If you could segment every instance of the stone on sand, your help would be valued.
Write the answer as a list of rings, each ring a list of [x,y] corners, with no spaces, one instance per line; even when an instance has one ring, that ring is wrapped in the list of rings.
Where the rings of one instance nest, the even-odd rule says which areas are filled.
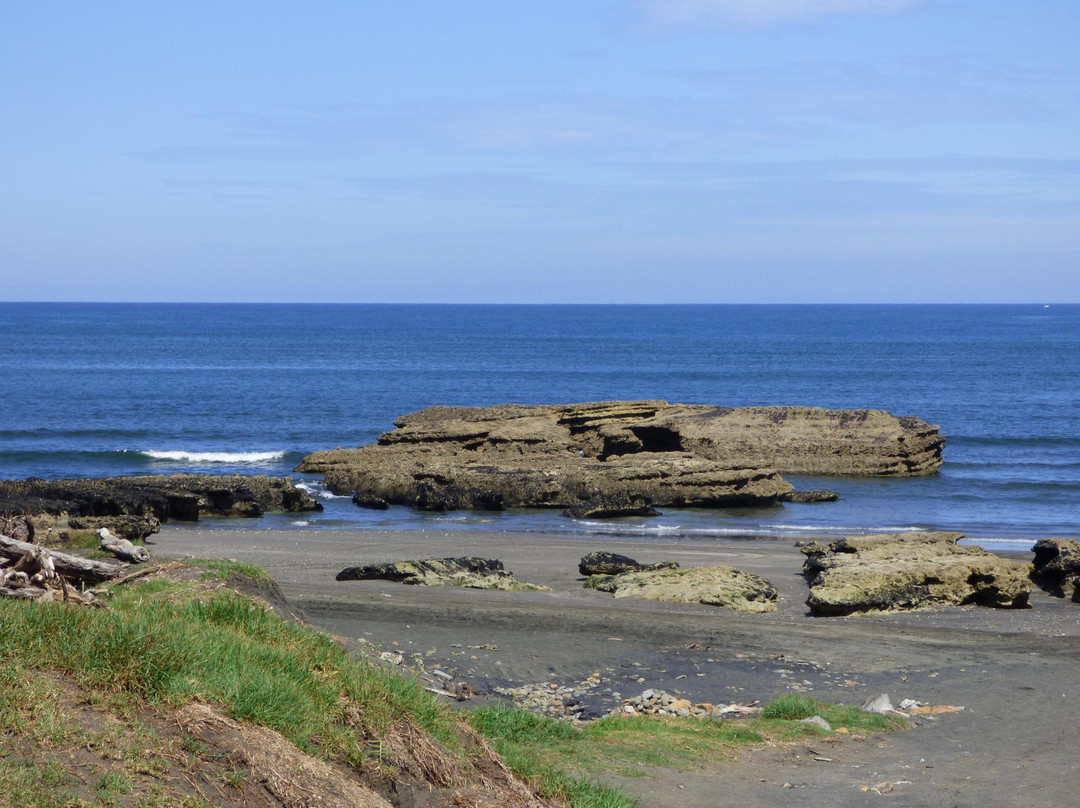
[[[549,587],[517,581],[509,571],[505,570],[500,560],[473,557],[456,557],[394,562],[344,568],[336,577],[337,581],[360,580],[384,580],[411,585],[430,586],[456,586],[481,589],[494,589],[508,591],[550,591]]]
[[[586,580],[585,587],[613,593],[616,598],[636,597],[650,600],[705,604],[745,612],[768,612],[776,608],[779,593],[767,580],[755,574],[727,566],[703,566],[684,569],[674,568],[625,573],[607,576],[592,576]]]
[[[848,537],[826,544],[812,543],[801,548],[805,556],[804,572],[810,580],[810,594],[806,604],[817,614],[846,614],[906,610],[936,605],[977,605],[1001,608],[1022,608],[1027,606],[1030,593],[1029,566],[1010,561],[987,552],[981,548],[956,545],[963,533],[915,532]]]

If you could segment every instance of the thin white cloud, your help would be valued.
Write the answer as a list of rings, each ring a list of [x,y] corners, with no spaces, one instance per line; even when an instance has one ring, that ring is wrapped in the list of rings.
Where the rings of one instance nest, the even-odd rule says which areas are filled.
[[[650,18],[665,24],[740,24],[761,25],[804,20],[828,15],[845,14],[886,14],[897,13],[919,4],[923,0],[640,0],[641,5]]]

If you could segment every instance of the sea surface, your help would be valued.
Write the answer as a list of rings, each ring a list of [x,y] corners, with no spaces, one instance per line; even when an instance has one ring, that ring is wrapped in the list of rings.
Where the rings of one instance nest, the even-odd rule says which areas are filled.
[[[1080,537],[1080,305],[548,306],[93,304],[0,303],[0,478],[56,478],[185,472],[289,475],[322,496],[326,511],[302,517],[271,516],[244,527],[360,527],[414,529],[605,533],[701,537],[810,536],[917,529],[959,530],[988,547],[1025,548],[1042,536]],[[808,405],[835,408],[878,408],[938,423],[947,439],[944,467],[933,477],[917,479],[791,479],[799,488],[824,487],[840,492],[840,502],[747,509],[674,511],[652,520],[574,521],[553,512],[422,514],[403,507],[374,513],[328,495],[316,479],[291,472],[306,452],[372,442],[400,414],[437,404],[554,403],[638,398],[723,405]]]

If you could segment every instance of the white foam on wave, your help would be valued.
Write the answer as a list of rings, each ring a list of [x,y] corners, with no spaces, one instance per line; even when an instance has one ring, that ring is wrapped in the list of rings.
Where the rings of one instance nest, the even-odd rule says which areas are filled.
[[[202,463],[241,464],[253,464],[266,463],[282,459],[286,455],[286,451],[254,452],[201,452],[181,450],[144,450],[140,453],[152,459],[176,462]]]
[[[742,524],[735,526],[688,526],[653,524],[629,524],[617,522],[602,522],[586,520],[573,520],[588,532],[632,534],[673,534],[685,536],[713,536],[717,537],[758,535],[763,536],[796,536],[808,533],[818,533],[833,536],[915,532],[926,529],[913,526],[879,526],[875,527],[807,525],[779,523]]]
[[[315,483],[301,482],[296,484],[295,487],[314,497],[325,500],[344,499],[351,499],[350,495],[338,495],[331,492],[322,483]]]

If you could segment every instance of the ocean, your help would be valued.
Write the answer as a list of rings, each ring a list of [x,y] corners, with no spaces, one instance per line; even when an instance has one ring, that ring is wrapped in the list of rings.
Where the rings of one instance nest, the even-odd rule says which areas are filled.
[[[316,515],[267,517],[243,527],[333,527],[581,533],[714,537],[829,537],[853,533],[923,529],[959,530],[988,547],[1025,550],[1040,536],[1080,537],[1080,305],[680,305],[676,306],[85,304],[0,303],[0,478],[81,477],[185,472],[290,476],[322,496],[326,510]],[[724,405],[806,405],[833,408],[877,408],[938,423],[947,439],[944,465],[936,476],[918,479],[791,479],[799,488],[822,487],[840,492],[840,502],[747,509],[670,511],[658,518],[596,522],[574,521],[554,512],[429,514],[402,508],[373,513],[327,494],[317,479],[291,473],[303,455],[315,450],[370,443],[401,414],[436,404],[554,403],[635,398]]]

